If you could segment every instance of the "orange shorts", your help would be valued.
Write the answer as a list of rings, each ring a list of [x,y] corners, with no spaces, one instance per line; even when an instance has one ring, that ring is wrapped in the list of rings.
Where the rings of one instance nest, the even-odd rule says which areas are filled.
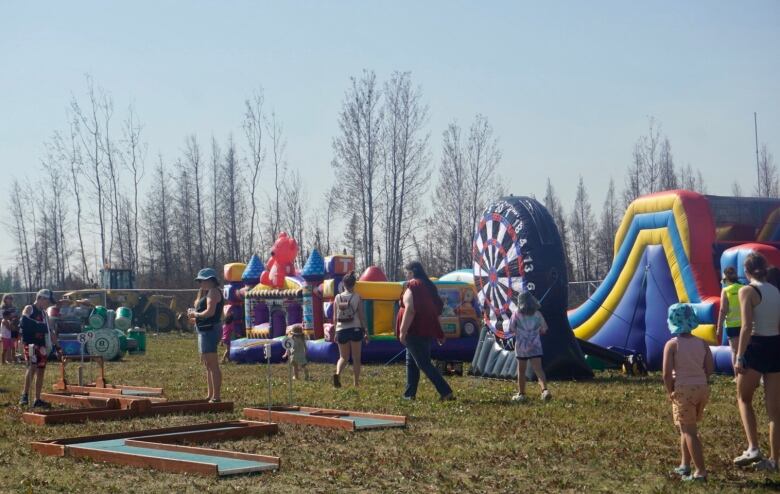
[[[702,420],[705,406],[709,398],[709,386],[705,384],[703,385],[684,385],[676,386],[672,396],[672,407],[674,423],[677,425],[684,424],[695,424]]]

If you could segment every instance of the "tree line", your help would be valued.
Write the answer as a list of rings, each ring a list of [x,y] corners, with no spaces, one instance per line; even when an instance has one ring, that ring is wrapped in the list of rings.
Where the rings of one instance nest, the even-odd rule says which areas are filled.
[[[390,279],[402,279],[404,262],[419,258],[434,276],[459,268],[470,268],[473,229],[488,200],[507,194],[498,168],[503,158],[499,139],[486,115],[477,114],[465,126],[454,119],[441,131],[438,145],[432,142],[429,109],[421,87],[413,81],[411,73],[397,71],[381,82],[373,71],[367,70],[349,80],[336,121],[339,128],[332,140],[331,166],[335,180],[320,198],[311,198],[300,167],[287,163],[284,123],[274,110],[268,110],[262,89],[244,99],[241,132],[203,142],[193,134],[183,136],[178,156],[150,155],[144,128],[132,104],[118,111],[111,95],[87,76],[85,94],[69,101],[64,129],[55,130],[45,143],[39,175],[15,178],[9,197],[7,227],[15,243],[15,263],[0,278],[7,289],[34,289],[45,285],[64,290],[94,285],[101,267],[134,269],[139,286],[155,288],[190,287],[193,273],[203,266],[246,260],[255,252],[265,259],[277,234],[284,230],[299,241],[301,267],[312,248],[326,254],[347,252],[355,255],[358,268],[380,265]],[[542,201],[553,216],[564,242],[570,280],[587,281],[603,279],[611,263],[614,236],[626,206],[642,194],[677,188],[708,192],[701,171],[675,162],[670,141],[654,118],[649,118],[647,133],[637,138],[620,187],[611,179],[599,213],[594,212],[584,176],[579,176],[573,205],[564,207],[549,177]],[[759,155],[759,181],[753,195],[778,197],[780,176],[772,155],[764,144]],[[433,147],[440,148],[438,167],[433,162]],[[731,194],[743,195],[736,181]]]

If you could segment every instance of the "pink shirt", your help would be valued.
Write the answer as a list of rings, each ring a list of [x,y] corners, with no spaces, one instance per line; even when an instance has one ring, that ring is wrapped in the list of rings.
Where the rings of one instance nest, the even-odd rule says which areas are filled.
[[[704,341],[696,337],[676,337],[677,347],[674,359],[673,377],[674,377],[675,386],[682,385],[707,385],[707,380],[704,365],[707,347]]]

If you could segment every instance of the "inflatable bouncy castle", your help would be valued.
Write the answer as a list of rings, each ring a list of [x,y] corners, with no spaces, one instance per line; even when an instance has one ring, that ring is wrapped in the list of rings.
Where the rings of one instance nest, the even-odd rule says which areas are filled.
[[[707,196],[690,191],[674,190],[641,197],[629,205],[615,237],[613,262],[610,271],[600,286],[583,305],[569,312],[569,320],[576,336],[603,347],[642,354],[650,370],[661,369],[663,348],[670,335],[666,322],[667,307],[678,302],[692,303],[702,324],[693,333],[714,345],[713,352],[716,358],[716,371],[732,373],[729,347],[715,341],[716,318],[719,310],[721,270],[733,265],[744,278],[743,260],[750,252],[761,252],[771,264],[780,265],[780,199]]]
[[[323,258],[315,248],[300,273],[293,267],[287,267],[281,286],[272,286],[262,282],[275,279],[266,267],[268,275],[243,289],[245,316],[248,338],[233,341],[230,350],[230,359],[237,362],[258,362],[264,359],[263,346],[271,343],[273,363],[281,360],[281,341],[289,325],[301,323],[307,336],[307,354],[309,361],[335,363],[338,358],[338,348],[334,340],[333,299],[342,288],[342,278],[354,268],[354,257],[345,255],[336,255]],[[379,267],[369,267],[357,282],[355,290],[362,298],[370,342],[363,350],[362,361],[383,363],[399,360],[404,348],[396,338],[395,328],[398,305],[404,286],[404,282],[389,282]],[[476,346],[480,315],[472,280],[453,279],[449,281],[435,281],[444,303],[444,309],[440,318],[447,340],[443,346],[433,348],[433,359],[461,362],[471,360]],[[288,246],[295,242],[285,235],[283,241]],[[255,262],[250,260],[247,271]],[[274,254],[279,253],[275,243]]]

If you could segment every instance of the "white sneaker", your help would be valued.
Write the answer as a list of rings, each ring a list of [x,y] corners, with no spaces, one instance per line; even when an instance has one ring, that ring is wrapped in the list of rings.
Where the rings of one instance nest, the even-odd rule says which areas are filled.
[[[546,389],[542,391],[541,396],[541,400],[544,401],[548,401],[552,399],[552,396],[548,389]]]
[[[746,466],[759,461],[763,458],[760,451],[757,447],[753,449],[747,449],[739,456],[734,459],[733,463],[738,466]]]
[[[521,403],[526,402],[527,399],[525,395],[523,394],[518,393],[514,395],[513,395],[511,399],[513,402],[517,402]]]

